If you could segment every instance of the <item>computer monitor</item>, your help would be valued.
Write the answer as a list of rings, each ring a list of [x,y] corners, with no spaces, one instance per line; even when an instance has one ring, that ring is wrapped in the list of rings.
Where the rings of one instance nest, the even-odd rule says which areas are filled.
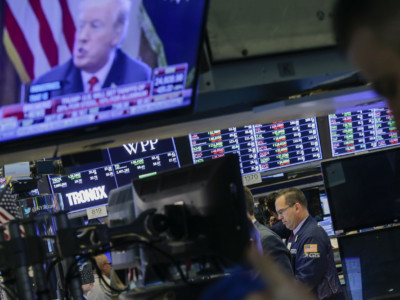
[[[323,212],[325,216],[330,215],[330,210],[329,206],[328,199],[325,192],[321,192],[320,194],[320,198],[322,206]]]
[[[325,216],[324,215],[323,220],[319,221],[318,223],[325,231],[328,235],[329,236],[335,236],[335,234],[332,223],[332,220],[330,216]]]
[[[387,228],[339,237],[338,240],[347,294],[349,300],[378,299],[400,299],[400,293],[400,227],[396,226],[397,227]]]
[[[373,109],[360,110],[351,112],[347,112],[329,115],[330,141],[331,142],[332,156],[336,157],[345,155],[355,153],[392,146],[399,145],[398,134],[393,115],[389,108],[371,108]]]
[[[345,231],[358,230],[398,222],[400,215],[400,147],[395,147],[384,150],[371,152],[366,154],[323,161],[321,164],[325,188],[328,199],[333,224],[335,231]]]

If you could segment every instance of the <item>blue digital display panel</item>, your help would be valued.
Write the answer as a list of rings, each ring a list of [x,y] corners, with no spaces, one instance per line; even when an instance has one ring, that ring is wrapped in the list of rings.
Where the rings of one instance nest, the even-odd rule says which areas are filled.
[[[58,177],[52,176],[50,179],[50,184],[53,192],[62,194],[65,210],[70,212],[106,204],[108,200],[109,191],[117,187],[128,184],[133,180],[155,175],[162,171],[181,167],[179,161],[175,147],[174,138],[162,140],[151,140],[143,142],[129,143],[119,147],[106,149],[102,151],[103,159],[101,162],[87,166],[84,168],[75,168],[70,175]]]
[[[360,152],[368,150],[391,146],[399,144],[398,133],[392,113],[389,108],[380,108],[376,109],[361,110],[353,112],[347,112],[339,114],[333,114],[329,115],[329,121],[331,141],[332,155],[334,157]]]
[[[240,158],[241,169],[242,175],[258,172],[262,172],[322,159],[322,155],[321,150],[316,118],[301,119],[263,124],[249,125],[241,127],[234,127],[222,130],[214,130],[208,132],[189,134],[193,163],[198,163],[224,156],[227,153],[237,153]]]

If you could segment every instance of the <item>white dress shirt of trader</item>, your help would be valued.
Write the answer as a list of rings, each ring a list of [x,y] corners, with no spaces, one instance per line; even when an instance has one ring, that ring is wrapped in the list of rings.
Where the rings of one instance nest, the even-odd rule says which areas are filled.
[[[111,291],[104,283],[100,278],[98,274],[94,274],[95,279],[93,287],[87,296],[88,300],[106,300],[111,299]],[[95,257],[95,260],[100,270],[104,280],[110,285],[110,279],[112,267],[107,256],[102,254]]]

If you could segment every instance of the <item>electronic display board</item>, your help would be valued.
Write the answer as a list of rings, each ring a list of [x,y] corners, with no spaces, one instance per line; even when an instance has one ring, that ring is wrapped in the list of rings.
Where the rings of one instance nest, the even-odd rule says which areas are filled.
[[[399,144],[398,134],[393,115],[388,107],[375,109],[361,110],[353,112],[348,112],[337,114],[329,114],[329,122],[331,141],[332,156],[335,157],[348,154],[395,145]]]
[[[241,127],[234,127],[222,130],[215,130],[207,132],[189,134],[193,163],[200,163],[204,161],[221,157],[228,153],[236,153],[239,155],[242,175],[258,172],[262,172],[312,161],[322,159],[322,156],[317,125],[316,118],[309,118],[296,120],[276,122],[268,124],[263,124],[249,125]]]
[[[72,212],[92,207],[106,204],[108,201],[108,195],[111,190],[117,187],[128,184],[134,179],[143,178],[155,175],[162,171],[180,167],[180,165],[175,146],[174,138],[162,140],[151,140],[133,143],[124,144],[123,146],[102,150],[103,161],[95,164],[91,164],[89,168],[74,168],[69,176],[50,176],[50,184],[53,192],[62,194],[65,210]]]

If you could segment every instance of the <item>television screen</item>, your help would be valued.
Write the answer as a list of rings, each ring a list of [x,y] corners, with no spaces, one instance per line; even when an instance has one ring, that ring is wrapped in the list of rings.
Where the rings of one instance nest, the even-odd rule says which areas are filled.
[[[316,118],[308,118],[289,121],[276,122],[268,124],[249,125],[242,127],[234,127],[222,130],[216,130],[200,133],[189,134],[190,144],[192,153],[193,163],[199,163],[221,157],[228,153],[235,153],[239,154],[241,171],[242,175],[272,170],[280,168],[322,159],[322,156]]]
[[[102,151],[103,160],[100,162],[71,168],[71,174],[67,176],[51,176],[50,181],[51,190],[55,193],[61,193],[64,204],[64,209],[71,212],[85,209],[101,205],[107,204],[109,192],[115,188],[131,183],[133,179],[139,179],[155,175],[163,171],[180,167],[173,138],[164,140],[151,140],[125,144],[121,147],[109,148]]]
[[[321,163],[325,188],[328,199],[333,224],[335,231],[345,231],[356,230],[397,222],[400,217],[400,147],[392,148],[360,155],[325,161]]]
[[[393,227],[379,230],[374,230],[352,235],[344,236],[338,238],[340,253],[347,292],[348,300],[378,299],[400,299],[400,227]]]
[[[320,197],[322,205],[323,212],[325,216],[328,215],[330,215],[330,210],[328,200],[326,194],[327,193],[320,193]]]
[[[324,216],[322,220],[317,223],[324,229],[328,236],[334,236],[335,234],[332,223],[332,220],[330,216]]]
[[[127,125],[126,132],[145,122],[150,122],[149,114],[157,114],[157,118],[171,116],[180,112],[190,112],[193,107],[198,75],[198,60],[208,0],[164,1],[142,0],[108,0],[104,1],[88,0],[50,1],[38,2],[6,0],[4,16],[4,42],[7,53],[15,68],[22,83],[20,98],[13,103],[6,102],[0,96],[0,142],[3,150],[12,142],[40,136],[42,141],[53,143],[56,138],[59,142],[68,137],[71,141],[78,137],[72,133],[87,133],[90,125],[90,134],[104,134],[109,130],[122,130],[120,125]]]
[[[394,118],[389,108],[377,108],[375,109],[361,110],[353,112],[348,112],[337,114],[329,114],[329,121],[331,141],[332,156],[335,157],[348,154],[395,145],[399,145],[398,133],[395,124]]]

